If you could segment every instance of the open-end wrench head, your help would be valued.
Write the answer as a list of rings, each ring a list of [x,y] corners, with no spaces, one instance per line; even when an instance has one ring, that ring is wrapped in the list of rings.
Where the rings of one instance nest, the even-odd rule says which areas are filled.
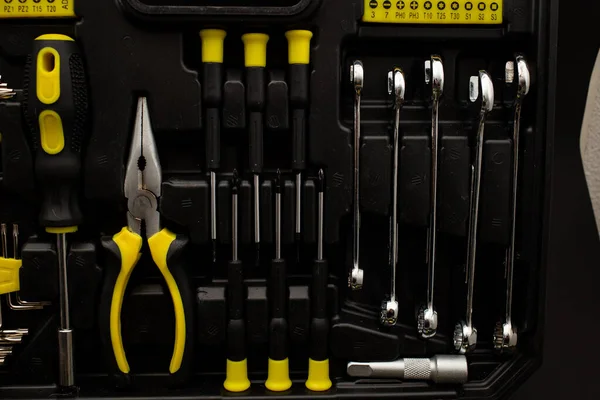
[[[399,109],[402,108],[404,102],[406,90],[406,83],[404,74],[401,68],[395,67],[394,69],[388,72],[388,93],[392,99],[395,109]]]
[[[464,322],[460,322],[455,327],[454,336],[453,340],[455,349],[459,354],[465,354],[470,352],[474,350],[476,346],[477,342],[477,330],[473,327],[468,325]]]
[[[431,338],[435,336],[437,332],[438,322],[438,317],[437,313],[433,308],[429,308],[424,306],[419,310],[417,327],[418,331],[422,338],[426,339]]]
[[[349,287],[353,290],[358,290],[362,289],[364,276],[364,272],[361,268],[356,267],[354,268],[353,268],[349,277]]]
[[[472,103],[479,103],[481,108],[481,113],[486,114],[493,110],[494,102],[494,91],[493,82],[488,72],[481,70],[478,76],[471,77],[469,84],[469,98]]]
[[[512,351],[516,348],[518,337],[516,327],[512,327],[512,323],[508,322],[503,323],[499,322],[496,326],[494,333],[494,347],[496,351],[501,352],[508,352]]]
[[[431,87],[431,97],[432,101],[439,100],[443,93],[445,80],[443,63],[441,57],[437,55],[432,55],[430,59],[425,61],[425,83]]]
[[[529,68],[526,60],[524,56],[518,53],[515,57],[516,61],[518,82],[518,92],[517,96],[520,100],[529,93],[531,85],[531,77]]]
[[[350,67],[350,79],[353,86],[357,95],[361,94],[363,88],[364,82],[364,70],[362,62],[356,59]]]
[[[397,323],[398,319],[399,309],[399,303],[395,300],[391,300],[383,303],[382,306],[381,319],[381,323],[385,326],[393,326]]]

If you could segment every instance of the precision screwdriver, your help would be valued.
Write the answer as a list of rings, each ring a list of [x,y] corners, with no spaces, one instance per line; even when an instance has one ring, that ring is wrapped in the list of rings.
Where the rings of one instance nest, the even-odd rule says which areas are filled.
[[[228,287],[227,292],[228,302],[229,320],[227,330],[227,352],[226,379],[224,383],[224,388],[231,392],[242,392],[246,390],[250,387],[250,382],[247,373],[246,344],[246,335],[244,317],[244,290],[243,263],[238,257],[238,197],[240,181],[238,175],[237,170],[234,169],[232,183],[232,258],[229,262],[228,269]]]
[[[296,177],[295,190],[296,194],[295,227],[295,239],[298,246],[298,255],[300,250],[299,246],[301,239],[301,211],[302,173],[306,168],[306,110],[308,106],[310,47],[310,41],[313,35],[311,31],[305,30],[290,30],[285,33],[288,43],[288,55],[290,86],[290,100],[293,111],[292,118],[292,131],[293,137],[292,142],[293,146],[292,155],[292,168],[296,173]]]
[[[327,354],[329,330],[329,321],[327,317],[327,310],[326,306],[327,296],[328,272],[328,264],[323,255],[324,198],[324,173],[322,169],[318,172],[318,237],[317,258],[314,262],[313,266],[311,299],[312,315],[310,333],[310,353],[308,374],[308,378],[305,384],[308,389],[314,391],[325,391],[330,389],[332,385],[329,375],[329,360]]]
[[[206,106],[205,125],[206,160],[207,168],[210,172],[211,235],[213,263],[216,263],[217,232],[216,209],[216,172],[220,167],[220,108],[223,97],[223,48],[226,31],[218,29],[204,29],[199,32],[202,43],[202,52],[203,74],[202,82],[203,92],[203,100]]]
[[[254,237],[256,249],[256,260],[258,265],[260,254],[260,175],[263,169],[263,115],[265,104],[265,75],[268,35],[260,33],[250,33],[242,35],[242,40],[244,44],[246,75],[246,100],[249,113],[249,159],[250,169],[253,174],[254,208]]]
[[[83,219],[78,197],[82,168],[81,152],[83,147],[88,111],[88,99],[86,79],[82,56],[75,41],[68,36],[57,34],[46,34],[35,39],[31,58],[28,63],[24,89],[24,113],[32,135],[36,179],[42,198],[41,210],[39,221],[48,233],[56,234],[59,275],[60,313],[60,325],[58,333],[60,374],[59,382],[62,387],[74,387],[73,340],[70,318],[67,267],[67,247],[66,234],[76,232]]]
[[[291,387],[292,383],[289,377],[288,342],[288,324],[286,318],[287,285],[286,278],[286,262],[281,256],[281,203],[282,189],[281,174],[278,169],[275,185],[275,259],[272,259],[270,280],[268,292],[268,299],[271,304],[271,319],[269,329],[269,345],[268,378],[265,384],[268,390],[279,392],[287,390]]]

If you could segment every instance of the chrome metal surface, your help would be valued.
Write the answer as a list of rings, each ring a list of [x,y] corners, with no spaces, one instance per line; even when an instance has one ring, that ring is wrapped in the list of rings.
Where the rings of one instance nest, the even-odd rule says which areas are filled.
[[[462,384],[468,382],[468,364],[465,356],[459,355],[438,355],[431,358],[406,358],[388,362],[351,362],[347,364],[347,374],[354,377],[375,378],[394,378],[404,380],[414,380],[431,381],[435,383]]]
[[[399,307],[396,294],[396,281],[398,254],[398,181],[399,159],[399,145],[400,115],[404,102],[406,88],[406,84],[404,74],[401,69],[397,67],[388,72],[388,93],[392,98],[395,111],[393,141],[393,155],[392,198],[391,222],[390,255],[389,257],[391,270],[390,287],[390,299],[382,303],[381,323],[387,326],[391,326],[395,325],[398,319]]]
[[[425,62],[425,81],[431,91],[431,128],[430,145],[431,151],[430,178],[430,202],[429,225],[427,237],[427,262],[428,266],[427,289],[427,303],[419,309],[417,320],[418,333],[424,338],[431,338],[437,333],[438,317],[434,305],[436,260],[437,254],[437,214],[438,192],[439,128],[439,108],[440,100],[443,94],[445,78],[443,63],[441,57],[433,54],[430,59]]]
[[[359,263],[360,255],[360,227],[361,223],[360,204],[360,170],[361,118],[360,114],[361,102],[361,96],[364,83],[364,71],[362,63],[358,60],[353,63],[350,69],[351,81],[355,92],[354,107],[354,140],[353,149],[354,155],[353,160],[354,164],[353,179],[354,184],[353,193],[353,231],[352,270],[349,279],[349,286],[354,290],[358,290],[362,288],[364,279],[364,272],[360,267]]]
[[[479,113],[474,164],[472,168],[470,214],[468,229],[467,265],[466,272],[467,295],[465,320],[456,325],[454,336],[454,343],[456,351],[462,354],[472,351],[475,347],[477,340],[477,331],[473,326],[472,316],[473,312],[474,287],[476,263],[479,204],[481,188],[482,166],[485,125],[488,113],[492,111],[494,104],[494,89],[492,79],[486,71],[480,71],[477,81],[478,93],[480,97],[481,107]],[[470,85],[471,92],[475,80],[471,78]]]
[[[512,350],[516,346],[518,337],[516,328],[512,323],[512,308],[514,271],[516,244],[516,232],[518,199],[520,142],[520,126],[523,101],[530,90],[531,80],[530,72],[526,60],[523,55],[517,54],[514,62],[507,63],[507,84],[514,84],[515,73],[517,78],[514,105],[513,136],[513,158],[511,210],[511,222],[510,241],[507,250],[505,277],[506,281],[505,318],[503,322],[498,323],[494,333],[494,345],[496,350],[501,351]],[[509,69],[512,63],[512,73]]]

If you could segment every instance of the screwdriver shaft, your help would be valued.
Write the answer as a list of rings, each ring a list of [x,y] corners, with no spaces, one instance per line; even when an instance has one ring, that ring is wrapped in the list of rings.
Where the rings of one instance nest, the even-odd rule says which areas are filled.
[[[295,193],[296,191],[296,199],[295,220],[295,229],[296,239],[299,240],[301,233],[301,199],[302,173],[298,172],[296,175],[296,185],[295,183],[296,188]]]
[[[255,173],[254,178],[254,233],[255,245],[259,245],[261,240],[260,237],[260,192],[259,188],[260,182],[259,175]]]
[[[60,326],[58,334],[60,375],[59,373],[60,385],[68,387],[74,385],[74,373],[73,352],[72,331],[70,321],[70,311],[68,282],[67,269],[67,242],[65,233],[59,233],[57,236],[57,248],[59,267],[60,316]]]
[[[217,235],[216,206],[217,208],[216,201],[216,174],[213,170],[210,173],[211,197],[211,237],[213,248],[213,262],[216,262],[216,249]]]

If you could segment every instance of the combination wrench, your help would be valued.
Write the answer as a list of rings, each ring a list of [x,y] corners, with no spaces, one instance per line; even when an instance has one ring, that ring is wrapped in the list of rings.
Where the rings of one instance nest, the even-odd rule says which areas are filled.
[[[436,335],[438,323],[438,316],[434,306],[435,269],[437,242],[437,201],[438,179],[438,155],[439,139],[438,128],[439,116],[438,118],[440,100],[444,89],[444,69],[441,57],[433,54],[429,60],[425,61],[425,83],[431,90],[432,113],[431,124],[431,149],[430,192],[431,196],[429,225],[427,239],[427,261],[428,267],[427,290],[427,304],[421,307],[419,311],[417,325],[419,334],[424,338],[430,338]]]
[[[466,278],[467,290],[466,319],[455,325],[454,338],[454,344],[456,352],[463,354],[474,350],[477,342],[477,331],[472,322],[477,243],[477,237],[482,170],[484,135],[485,125],[488,113],[492,111],[494,104],[494,89],[492,80],[489,74],[482,70],[478,76],[471,77],[469,85],[469,94],[471,103],[481,102],[477,132],[475,158],[472,168],[470,206],[470,215],[468,233],[468,244]]]
[[[400,114],[404,101],[406,89],[406,84],[404,74],[401,68],[396,67],[388,73],[388,93],[393,99],[395,113],[393,145],[394,150],[392,192],[391,229],[390,261],[391,267],[391,280],[390,299],[382,304],[381,323],[387,326],[394,326],[398,320],[399,306],[396,296],[396,273],[398,257],[398,221],[397,217],[398,203],[399,136]]]
[[[505,269],[506,291],[505,320],[497,323],[494,335],[494,348],[500,352],[515,349],[518,337],[516,328],[512,323],[512,307],[516,233],[516,228],[518,193],[519,155],[520,123],[523,100],[529,92],[531,83],[531,78],[529,69],[525,58],[522,54],[517,54],[514,61],[507,62],[506,67],[506,84],[510,86],[514,91],[515,100],[514,101],[513,141],[512,204],[512,214],[510,243],[506,255]]]
[[[364,81],[364,69],[361,61],[357,60],[350,66],[350,72],[351,82],[354,88],[355,93],[354,108],[354,166],[353,177],[354,181],[353,196],[353,247],[352,260],[353,264],[351,273],[349,277],[349,287],[355,290],[361,290],[363,285],[364,271],[360,268],[359,261],[360,233],[361,218],[360,211],[360,188],[359,184],[360,176],[360,143],[361,139],[360,135],[361,115],[360,117],[361,97]]]

